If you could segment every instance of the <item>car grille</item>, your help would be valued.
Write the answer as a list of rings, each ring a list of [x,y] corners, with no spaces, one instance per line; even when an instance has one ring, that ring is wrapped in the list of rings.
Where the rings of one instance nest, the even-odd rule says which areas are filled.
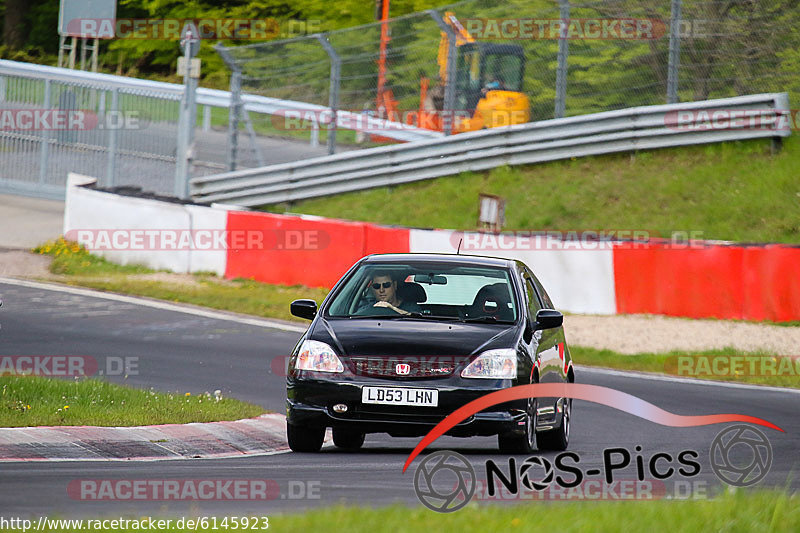
[[[350,358],[353,372],[358,375],[399,379],[408,378],[412,379],[446,377],[451,375],[462,358],[433,356],[428,357],[401,358],[359,356]],[[400,365],[408,365],[404,367]]]

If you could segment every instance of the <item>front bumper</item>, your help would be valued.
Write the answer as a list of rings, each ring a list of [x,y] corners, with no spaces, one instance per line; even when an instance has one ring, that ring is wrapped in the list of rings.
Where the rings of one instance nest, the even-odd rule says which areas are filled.
[[[458,408],[486,394],[512,386],[511,380],[475,380],[468,388],[454,384],[449,380],[428,380],[393,382],[382,380],[345,381],[341,382],[325,380],[303,379],[287,381],[287,422],[294,425],[344,428],[365,433],[388,433],[393,436],[422,436]],[[446,435],[464,437],[482,435],[487,436],[524,430],[525,418],[525,401],[500,404],[470,416],[448,431]],[[437,388],[439,400],[437,407],[427,407],[361,404],[362,386],[375,386],[425,388]],[[345,404],[349,408],[343,413],[334,412],[333,406],[337,404]]]

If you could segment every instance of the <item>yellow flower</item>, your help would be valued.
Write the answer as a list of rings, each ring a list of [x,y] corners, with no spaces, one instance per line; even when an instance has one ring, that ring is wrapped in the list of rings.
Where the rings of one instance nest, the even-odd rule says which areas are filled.
[[[69,409],[69,405],[65,405],[64,408],[65,410]]]
[[[519,518],[515,518],[511,520],[511,525],[515,527],[520,525],[521,521]]]
[[[190,392],[186,392],[185,395],[185,396],[189,397],[187,396],[191,396],[191,393]]]

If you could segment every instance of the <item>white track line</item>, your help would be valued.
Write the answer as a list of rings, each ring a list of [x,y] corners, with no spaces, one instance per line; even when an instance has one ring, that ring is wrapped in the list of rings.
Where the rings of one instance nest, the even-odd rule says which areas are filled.
[[[173,461],[195,461],[222,460],[261,457],[291,453],[290,449],[275,450],[236,455],[204,456],[200,457],[177,456],[157,457],[109,458],[111,457],[83,458],[9,458],[0,459],[0,465],[15,463],[28,463],[79,462],[124,462],[128,463],[137,462],[148,463],[152,462]]]
[[[223,320],[260,327],[300,333],[305,332],[307,328],[264,319],[244,317],[217,311],[208,310],[144,298],[128,296],[68,286],[9,278],[0,277],[0,284],[6,284],[38,289],[54,291],[94,298],[98,298],[170,311],[179,312],[212,319]]]
[[[743,389],[787,393],[800,394],[800,389],[778,387],[763,385],[759,385],[729,382],[710,380],[704,380],[692,378],[678,377],[644,372],[630,371],[623,371],[604,368],[590,367],[575,365],[577,371],[584,372],[602,374],[630,378],[635,378],[678,383]]]

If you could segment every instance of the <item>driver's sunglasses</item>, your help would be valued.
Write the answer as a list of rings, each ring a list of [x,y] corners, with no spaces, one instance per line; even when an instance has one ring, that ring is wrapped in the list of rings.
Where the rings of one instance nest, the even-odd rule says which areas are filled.
[[[371,287],[376,290],[378,290],[382,287],[385,289],[390,287],[392,284],[392,282],[385,282],[381,283],[372,283]]]

